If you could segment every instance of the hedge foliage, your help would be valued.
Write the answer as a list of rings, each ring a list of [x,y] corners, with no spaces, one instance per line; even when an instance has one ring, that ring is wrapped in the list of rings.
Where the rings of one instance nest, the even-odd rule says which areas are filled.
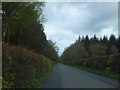
[[[42,55],[40,55],[36,53],[25,49],[25,48],[18,46],[11,46],[7,44],[3,44],[2,50],[3,48],[2,56],[3,54],[2,59],[2,70],[3,68],[2,72],[2,76],[3,80],[2,85],[3,88],[25,88],[31,84],[33,79],[41,77],[43,75],[48,72],[51,68],[53,64],[53,62],[47,58],[46,58]]]
[[[77,60],[72,60],[66,61],[63,63],[67,64],[71,64],[81,66],[87,67],[101,71],[111,72],[116,73],[120,73],[120,54],[114,54],[116,55],[102,56],[97,57],[85,58],[80,58]]]

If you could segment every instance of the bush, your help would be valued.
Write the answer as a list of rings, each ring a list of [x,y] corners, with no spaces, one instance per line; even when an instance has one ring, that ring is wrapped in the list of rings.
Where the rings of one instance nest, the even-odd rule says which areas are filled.
[[[3,48],[2,56],[3,54],[2,59],[2,64],[3,62],[2,69],[3,67],[2,74],[3,80],[2,87],[5,88],[23,88],[29,86],[32,82],[34,78],[38,78],[42,76],[45,73],[49,71],[49,69],[53,63],[53,62],[46,58],[42,55],[40,55],[36,53],[19,46],[11,46],[7,44],[3,44],[2,50]]]

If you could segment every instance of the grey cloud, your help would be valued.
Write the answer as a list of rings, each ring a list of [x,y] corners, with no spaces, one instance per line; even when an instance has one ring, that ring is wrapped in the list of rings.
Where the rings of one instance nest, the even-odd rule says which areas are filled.
[[[91,36],[95,34],[99,35],[108,35],[107,31],[108,32],[110,31],[107,30],[111,30],[110,33],[116,34],[116,33],[118,30],[118,4],[114,2],[99,2],[91,3],[93,2],[85,3],[72,3],[74,2],[70,3],[59,2],[61,3],[54,2],[50,2],[46,4],[46,7],[44,11],[47,21],[45,25],[45,32],[47,35],[48,39],[51,39],[56,42],[56,43],[60,48],[61,49],[62,47],[61,53],[63,50],[63,47],[64,48],[72,43],[77,39],[78,35],[82,35],[80,36],[87,34]],[[106,31],[104,31],[105,29]]]
[[[76,27],[78,26],[77,31],[76,29],[77,33],[81,30],[79,29],[82,29],[89,32],[93,31],[91,32],[95,33],[98,32],[103,29],[109,26],[110,24],[113,25],[112,21],[113,23],[114,19],[117,19],[117,14],[118,16],[117,9],[117,3],[100,3],[96,2],[98,3],[86,3],[86,7],[87,5],[86,9],[88,10],[89,16],[89,17],[85,19],[87,21],[83,21],[82,25],[78,25],[81,24],[80,22],[79,24],[80,19],[78,17],[78,23],[77,25],[76,23]],[[111,23],[109,23],[110,21]],[[73,28],[75,28],[74,26]],[[117,24],[117,21],[116,22]]]

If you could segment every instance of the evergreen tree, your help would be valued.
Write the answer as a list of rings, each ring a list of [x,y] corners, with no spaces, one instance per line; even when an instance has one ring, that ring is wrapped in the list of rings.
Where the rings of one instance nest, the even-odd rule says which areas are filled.
[[[8,3],[3,3],[2,6],[3,16],[2,14],[3,18],[2,26],[3,28],[2,27],[3,38],[3,42],[8,42],[12,44],[18,44],[19,42],[19,41],[21,34],[24,30],[28,30],[28,29],[34,22],[35,21],[36,21],[38,17],[38,13],[36,12],[42,12],[42,8],[43,5],[42,1],[41,3],[36,3],[24,2],[26,3],[20,2],[10,2]],[[35,8],[36,6],[41,7],[41,9],[38,10],[40,11],[36,11]]]
[[[81,41],[81,37],[79,35],[78,40],[79,43]]]
[[[109,41],[110,45],[115,45],[116,47],[116,39],[115,35],[111,34],[110,39],[109,37]]]
[[[109,43],[108,42],[108,38],[104,35],[102,42],[105,44]]]
[[[83,35],[81,41],[84,42],[85,38],[84,40],[84,36]]]
[[[118,53],[120,53],[120,35],[117,39],[117,43]]]
[[[98,39],[95,34],[93,38],[94,42],[98,42]]]
[[[88,35],[86,35],[84,43],[85,46],[85,50],[90,54],[88,55],[92,54],[90,52],[90,43]]]

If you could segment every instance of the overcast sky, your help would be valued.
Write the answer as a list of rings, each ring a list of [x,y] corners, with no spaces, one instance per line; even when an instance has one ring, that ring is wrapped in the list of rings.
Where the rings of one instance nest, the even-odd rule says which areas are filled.
[[[118,3],[112,2],[110,3],[106,2],[88,2],[84,3],[80,2],[71,2],[73,3],[67,2],[47,2],[45,6],[44,13],[47,20],[45,24],[45,31],[48,40],[53,40],[51,41],[56,42],[56,44],[60,49],[59,54],[61,54],[63,52],[64,48],[68,47],[68,46],[76,41],[79,35],[82,36],[88,35],[91,37],[95,34],[99,37],[104,35],[109,36],[114,33],[117,37],[118,35]]]

